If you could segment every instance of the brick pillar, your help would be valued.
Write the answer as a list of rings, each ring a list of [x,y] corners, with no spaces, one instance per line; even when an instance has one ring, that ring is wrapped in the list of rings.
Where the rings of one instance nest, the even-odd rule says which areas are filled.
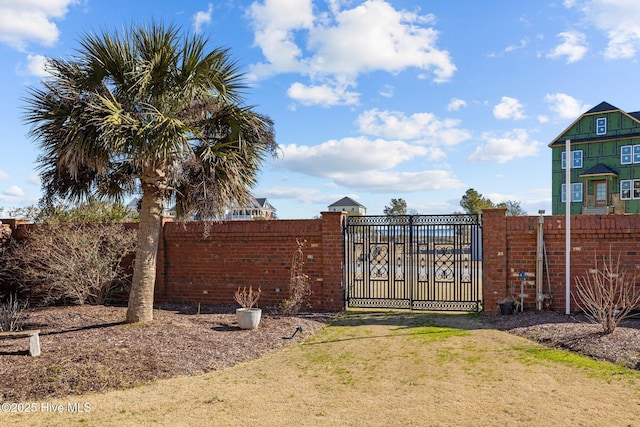
[[[482,213],[483,241],[483,272],[482,276],[483,300],[483,304],[484,312],[488,314],[498,313],[499,309],[497,302],[501,299],[507,296],[507,263],[506,208],[497,208],[495,209],[484,209]]]
[[[344,258],[344,248],[342,226],[344,219],[347,216],[341,212],[322,212],[322,250],[323,254],[322,299],[322,309],[327,310],[344,310],[343,262]]]
[[[154,289],[154,303],[160,303],[167,302],[167,285],[166,268],[165,268],[167,261],[166,256],[164,232],[165,228],[165,224],[173,222],[173,218],[170,216],[163,216],[162,219],[159,234],[158,248],[156,262],[156,279]]]

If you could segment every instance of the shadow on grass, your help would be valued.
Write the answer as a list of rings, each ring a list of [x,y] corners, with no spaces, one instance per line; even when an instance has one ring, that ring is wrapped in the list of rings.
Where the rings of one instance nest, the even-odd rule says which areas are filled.
[[[409,336],[421,339],[427,342],[435,341],[455,336],[465,336],[472,330],[484,329],[482,316],[477,313],[466,313],[432,312],[401,310],[355,309],[349,309],[341,314],[328,325],[332,327],[385,326],[389,327],[389,333],[372,335],[364,333],[360,335],[355,331],[355,336],[348,333],[336,338],[330,338],[320,341],[313,341],[305,343],[305,345],[315,345],[358,340],[388,338],[397,338]]]
[[[466,330],[470,330],[485,329],[482,314],[477,313],[445,312],[435,312],[403,310],[356,309],[348,309],[329,324],[332,326],[358,326],[367,325],[396,326],[396,329],[408,329],[427,326],[438,326]]]

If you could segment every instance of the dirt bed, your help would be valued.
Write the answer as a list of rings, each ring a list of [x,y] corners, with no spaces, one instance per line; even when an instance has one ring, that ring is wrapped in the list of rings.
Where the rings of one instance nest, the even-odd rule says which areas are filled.
[[[24,329],[41,329],[42,356],[27,357],[29,344],[26,338],[0,341],[0,401],[25,402],[105,390],[127,388],[158,379],[204,373],[259,357],[272,350],[302,341],[335,317],[335,313],[309,313],[294,317],[285,317],[265,310],[259,329],[248,331],[238,329],[233,306],[203,306],[199,315],[195,306],[170,305],[154,310],[154,322],[147,325],[124,323],[126,307],[94,306],[54,307],[32,309]],[[610,335],[602,334],[600,326],[589,323],[583,316],[567,316],[554,312],[526,312],[507,316],[488,316],[484,318],[485,325],[519,335],[553,347],[567,349],[600,359],[622,364],[640,370],[640,320],[627,320]],[[303,331],[289,339],[300,325]]]
[[[313,313],[290,317],[280,316],[264,310],[259,328],[254,330],[240,330],[235,320],[235,307],[227,306],[201,307],[201,313],[197,314],[197,307],[174,305],[155,310],[152,324],[124,324],[126,307],[96,306],[50,307],[31,310],[25,329],[40,329],[42,355],[38,357],[27,357],[29,345],[27,338],[0,341],[0,401],[20,402],[135,386],[153,380],[184,375],[193,375],[231,366],[243,361],[257,358],[271,350],[296,343],[311,335],[336,314],[328,313]],[[298,325],[303,330],[290,339]]]

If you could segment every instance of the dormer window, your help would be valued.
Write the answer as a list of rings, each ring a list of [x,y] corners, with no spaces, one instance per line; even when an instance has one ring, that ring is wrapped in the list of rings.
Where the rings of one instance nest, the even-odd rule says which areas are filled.
[[[606,118],[597,118],[596,121],[596,134],[599,135],[605,135],[607,131]]]

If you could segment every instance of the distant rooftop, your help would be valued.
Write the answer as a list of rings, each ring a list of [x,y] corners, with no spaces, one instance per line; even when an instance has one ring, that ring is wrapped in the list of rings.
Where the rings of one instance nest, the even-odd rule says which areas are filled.
[[[330,205],[328,206],[331,207],[336,207],[355,206],[362,207],[364,208],[365,206],[357,202],[349,197],[343,197],[343,198],[337,201]]]

